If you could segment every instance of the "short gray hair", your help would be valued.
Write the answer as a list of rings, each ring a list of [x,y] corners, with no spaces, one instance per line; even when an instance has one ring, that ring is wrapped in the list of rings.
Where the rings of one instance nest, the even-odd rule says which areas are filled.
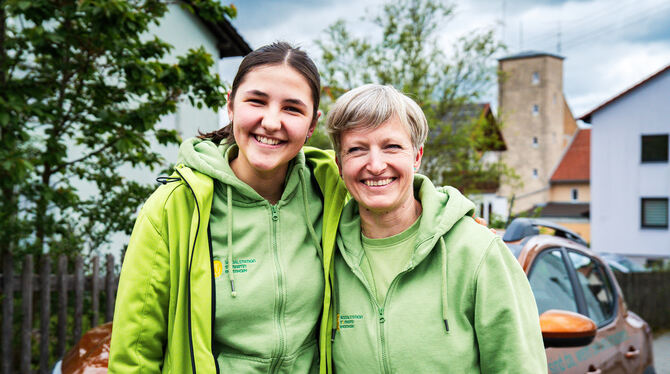
[[[426,118],[422,110],[417,103],[390,85],[367,84],[351,90],[339,97],[327,116],[326,126],[337,156],[339,157],[341,150],[341,136],[345,131],[357,129],[375,129],[393,117],[397,117],[410,134],[412,144],[415,152],[419,150],[425,142],[429,130]]]

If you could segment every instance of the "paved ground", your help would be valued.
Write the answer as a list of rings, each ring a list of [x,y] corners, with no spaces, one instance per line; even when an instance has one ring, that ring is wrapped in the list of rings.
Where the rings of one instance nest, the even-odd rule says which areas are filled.
[[[657,335],[653,341],[654,361],[656,372],[658,374],[670,374],[670,332],[667,332],[662,335]]]

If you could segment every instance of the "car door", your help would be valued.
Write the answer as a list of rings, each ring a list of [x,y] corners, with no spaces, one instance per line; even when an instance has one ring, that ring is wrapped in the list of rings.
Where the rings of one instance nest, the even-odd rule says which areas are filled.
[[[581,251],[574,249],[567,249],[568,258],[573,275],[573,281],[576,292],[579,313],[586,315],[594,321],[599,328],[595,339],[590,345],[579,349],[575,352],[575,359],[579,362],[589,362],[589,372],[598,372],[615,374],[628,372],[624,364],[624,359],[620,347],[629,338],[623,325],[623,321],[617,313],[617,295],[605,269],[605,265],[595,258]]]
[[[546,348],[549,373],[624,373],[621,358],[617,356],[617,351],[611,343],[617,336],[616,320],[613,314],[615,307],[610,281],[602,278],[601,266],[594,259],[582,253],[560,247],[555,247],[544,250],[536,256],[531,265],[528,278],[535,297],[540,314],[550,309],[568,310],[589,316],[598,324],[599,330],[593,343],[586,347],[564,348]]]

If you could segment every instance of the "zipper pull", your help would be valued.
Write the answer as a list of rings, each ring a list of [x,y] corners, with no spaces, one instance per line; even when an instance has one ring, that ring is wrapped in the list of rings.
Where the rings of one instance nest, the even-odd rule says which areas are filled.
[[[273,205],[271,205],[272,215],[272,219],[273,221],[277,221],[278,219],[278,213],[276,207]]]
[[[385,319],[383,313],[383,308],[380,308],[379,311],[379,322],[383,324],[385,321]]]

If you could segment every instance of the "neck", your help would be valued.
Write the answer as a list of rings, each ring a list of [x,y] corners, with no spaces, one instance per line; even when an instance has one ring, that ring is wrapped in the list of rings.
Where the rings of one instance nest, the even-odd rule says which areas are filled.
[[[404,231],[417,221],[422,212],[422,207],[420,202],[416,199],[412,199],[405,204],[391,211],[385,212],[374,212],[363,208],[359,212],[361,219],[361,229],[364,236],[373,239],[386,238],[400,233]]]
[[[237,157],[230,162],[231,168],[237,177],[251,187],[260,195],[274,205],[280,200],[283,193],[286,174],[288,169],[288,165],[283,165],[280,170],[273,170],[263,173],[256,172],[255,170],[248,168],[242,167],[239,157]]]

